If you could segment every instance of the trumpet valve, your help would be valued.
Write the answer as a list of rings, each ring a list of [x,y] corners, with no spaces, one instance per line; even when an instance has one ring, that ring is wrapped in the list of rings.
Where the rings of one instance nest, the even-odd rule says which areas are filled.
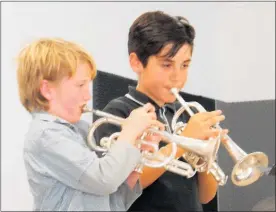
[[[174,134],[181,135],[185,128],[187,124],[186,124],[182,122],[177,122],[175,126],[174,124],[174,128],[173,131],[174,129]]]
[[[100,144],[101,146],[106,148],[109,149],[111,145],[110,140],[108,137],[103,137],[102,139],[101,137]]]

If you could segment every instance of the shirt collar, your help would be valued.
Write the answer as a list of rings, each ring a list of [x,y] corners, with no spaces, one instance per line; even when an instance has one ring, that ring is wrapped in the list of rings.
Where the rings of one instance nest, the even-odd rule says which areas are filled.
[[[136,100],[142,103],[143,104],[150,103],[154,106],[156,111],[162,108],[153,100],[145,94],[137,90],[136,89],[134,86],[129,86],[128,88],[129,92],[128,94]],[[176,102],[172,102],[174,103],[168,103],[163,106],[171,110],[176,111]]]
[[[53,122],[69,125],[70,127],[75,125],[73,125],[73,124],[59,117],[49,113],[45,111],[35,111],[31,113],[34,120],[35,119],[36,119],[44,121]]]

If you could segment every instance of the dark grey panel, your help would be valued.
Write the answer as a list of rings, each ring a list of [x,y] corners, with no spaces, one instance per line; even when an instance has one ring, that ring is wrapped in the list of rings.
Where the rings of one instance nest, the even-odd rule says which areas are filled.
[[[257,151],[261,151],[267,154],[271,164],[275,164],[275,100],[271,100],[267,101],[258,101],[234,103],[226,103],[217,101],[216,108],[222,110],[226,116],[226,120],[220,125],[230,130],[229,135],[242,149],[248,153]],[[232,160],[226,151],[222,145],[219,151],[219,165],[229,176],[228,183],[219,189],[219,211],[235,211],[239,210],[244,211],[250,211],[259,202],[263,199],[268,199],[275,196],[275,177],[268,176],[264,176],[255,183],[245,187],[238,187],[232,183],[230,178],[232,169],[234,164]],[[275,201],[270,201],[270,202],[275,210]],[[267,208],[271,207],[266,203]]]

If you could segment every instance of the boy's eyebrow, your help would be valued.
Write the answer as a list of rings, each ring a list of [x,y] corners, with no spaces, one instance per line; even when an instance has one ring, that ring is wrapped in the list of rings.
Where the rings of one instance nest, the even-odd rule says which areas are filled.
[[[90,79],[80,79],[82,80],[77,80],[78,83],[84,83],[90,81]]]
[[[175,61],[170,58],[164,57],[158,57],[158,60],[160,60],[174,63]],[[191,60],[191,58],[186,59],[184,62],[183,60],[184,63],[192,61]]]

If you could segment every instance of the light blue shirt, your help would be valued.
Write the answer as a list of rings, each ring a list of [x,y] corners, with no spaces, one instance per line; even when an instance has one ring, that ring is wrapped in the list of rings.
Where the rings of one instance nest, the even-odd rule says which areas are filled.
[[[139,180],[132,191],[126,183],[126,179],[141,159],[140,151],[129,143],[119,141],[112,145],[109,152],[103,157],[99,158],[96,153],[88,148],[85,141],[89,125],[83,121],[73,125],[62,119],[43,112],[33,113],[33,118],[25,138],[24,149],[24,160],[31,192],[34,198],[34,210],[69,211],[126,211],[131,205],[142,193],[142,189]]]

